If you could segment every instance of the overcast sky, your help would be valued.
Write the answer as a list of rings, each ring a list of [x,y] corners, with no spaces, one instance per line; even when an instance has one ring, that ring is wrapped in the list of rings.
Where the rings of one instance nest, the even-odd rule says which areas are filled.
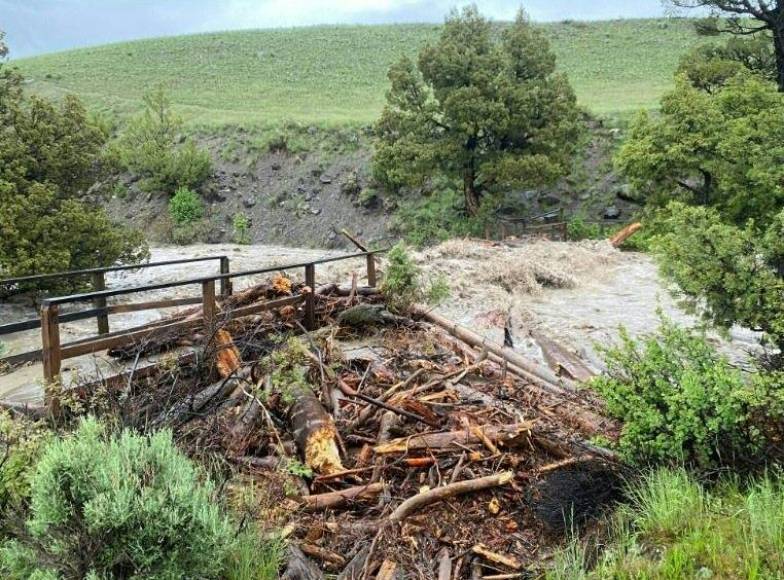
[[[6,30],[13,57],[19,57],[83,46],[148,37],[245,28],[258,28],[347,23],[441,22],[451,7],[467,3],[453,0],[0,0],[0,30]],[[535,21],[648,17],[664,15],[662,0],[523,0],[522,5]],[[481,12],[495,19],[511,19],[521,4],[519,0],[476,0]]]

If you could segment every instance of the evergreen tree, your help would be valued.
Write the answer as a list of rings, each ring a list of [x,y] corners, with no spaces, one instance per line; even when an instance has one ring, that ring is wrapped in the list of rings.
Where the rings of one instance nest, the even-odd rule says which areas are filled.
[[[514,23],[499,32],[472,5],[461,12],[453,11],[447,19],[439,41],[421,50],[417,63],[406,57],[391,67],[388,75],[391,83],[386,105],[377,126],[378,139],[375,158],[376,177],[391,187],[422,186],[435,172],[462,181],[466,211],[473,216],[477,213],[483,193],[515,186],[535,186],[548,183],[567,172],[580,128],[575,95],[565,76],[555,73],[555,58],[544,35],[531,25],[521,10]]]

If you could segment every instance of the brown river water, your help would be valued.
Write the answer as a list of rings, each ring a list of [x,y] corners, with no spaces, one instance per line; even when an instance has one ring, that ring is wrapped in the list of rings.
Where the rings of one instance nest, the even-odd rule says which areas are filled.
[[[450,300],[438,308],[439,312],[499,342],[503,342],[503,321],[508,314],[511,318],[516,349],[542,362],[542,353],[528,333],[535,328],[577,354],[597,370],[603,368],[597,347],[617,341],[621,324],[634,336],[654,331],[659,323],[659,311],[682,325],[695,325],[696,319],[682,310],[662,281],[651,258],[642,254],[619,252],[604,242],[538,242],[512,247],[458,240],[416,254],[425,276],[443,276],[451,288]],[[222,255],[230,257],[232,272],[278,266],[340,255],[346,252],[273,246],[220,244],[153,248],[151,261]],[[218,272],[216,261],[123,272],[107,276],[107,288],[128,287],[197,277]],[[41,364],[34,364],[0,376],[0,399],[31,403],[41,399]],[[750,350],[758,349],[758,335],[736,327],[727,338],[712,337],[718,347],[737,364],[745,364]],[[348,283],[352,270],[364,275],[364,258],[319,266],[316,281]],[[198,296],[201,287],[192,285],[120,297],[117,301],[132,302]],[[172,309],[110,316],[111,330],[126,329],[164,317],[172,313]],[[6,355],[40,348],[40,331],[28,331],[5,336]],[[36,309],[27,302],[0,303],[0,324],[36,317]],[[63,343],[96,334],[94,319],[61,325],[61,339]],[[63,368],[77,372],[107,372],[106,360],[98,355],[66,361]],[[267,277],[239,277],[234,284],[237,291]],[[297,280],[302,278],[301,270],[286,272]]]

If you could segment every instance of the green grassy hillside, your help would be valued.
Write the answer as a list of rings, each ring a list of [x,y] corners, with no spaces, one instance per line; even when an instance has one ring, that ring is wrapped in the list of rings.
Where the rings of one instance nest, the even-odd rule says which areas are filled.
[[[287,120],[327,125],[368,123],[375,119],[383,104],[388,65],[403,54],[414,55],[420,46],[438,35],[438,25],[392,25],[384,26],[348,26],[230,32],[148,40],[76,50],[16,61],[30,80],[32,89],[51,96],[74,91],[94,106],[126,113],[138,108],[140,98],[150,87],[163,82],[189,122],[201,125],[271,125]],[[654,107],[663,91],[672,85],[672,73],[684,51],[700,41],[688,20],[630,20],[589,23],[562,23],[545,25],[562,69],[570,76],[583,106],[598,114],[624,114],[640,108]]]

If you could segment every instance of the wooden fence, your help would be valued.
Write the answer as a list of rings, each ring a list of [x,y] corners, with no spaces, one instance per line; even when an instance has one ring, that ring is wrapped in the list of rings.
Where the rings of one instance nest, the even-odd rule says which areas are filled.
[[[42,341],[41,357],[44,369],[44,379],[48,382],[54,381],[60,373],[63,360],[122,346],[132,345],[153,335],[199,327],[215,326],[220,298],[216,293],[216,282],[220,283],[221,295],[225,297],[231,294],[232,280],[238,278],[298,269],[304,269],[304,280],[306,285],[315,291],[317,265],[359,258],[364,258],[366,262],[368,285],[372,287],[376,286],[375,256],[388,250],[383,249],[305,262],[237,272],[223,272],[218,274],[175,281],[91,292],[43,299],[41,303],[41,317],[40,322]],[[60,334],[60,324],[73,319],[60,315],[60,307],[67,304],[84,303],[105,304],[108,299],[140,293],[186,286],[196,285],[201,287],[201,297],[159,301],[123,304],[95,309],[82,313],[84,318],[113,313],[130,312],[190,304],[202,304],[202,312],[197,317],[171,321],[161,321],[121,331],[104,333],[97,336],[61,345]],[[224,314],[228,320],[288,305],[304,303],[304,326],[312,330],[315,326],[315,293],[311,293],[279,299],[237,308]]]
[[[200,298],[185,298],[169,301],[165,301],[129,304],[107,305],[106,299],[98,294],[106,290],[106,273],[130,271],[159,267],[203,262],[218,261],[220,274],[230,274],[230,260],[226,255],[215,256],[172,260],[120,266],[116,266],[0,279],[0,288],[12,289],[21,285],[58,279],[90,278],[92,288],[97,297],[92,302],[93,308],[86,310],[64,314],[59,317],[59,322],[73,322],[96,318],[98,335],[111,335],[108,315],[133,312],[168,307],[197,304],[201,302]],[[0,336],[42,328],[42,318],[37,318],[0,325]],[[0,359],[0,363],[11,365],[41,360],[43,353],[42,349],[10,356]],[[232,292],[230,279],[223,279],[220,285],[220,294],[227,297]]]

